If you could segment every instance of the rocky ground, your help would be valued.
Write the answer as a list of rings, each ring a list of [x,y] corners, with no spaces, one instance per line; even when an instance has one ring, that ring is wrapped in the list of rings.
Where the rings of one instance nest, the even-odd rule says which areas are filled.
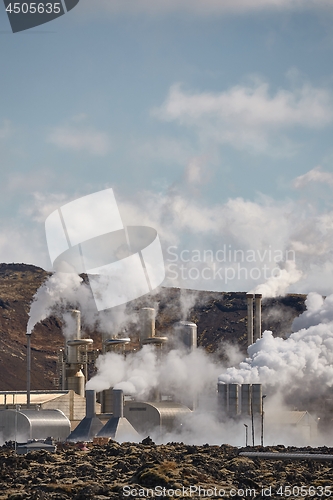
[[[227,362],[225,352],[221,347],[225,341],[235,344],[245,353],[247,336],[247,309],[245,292],[229,293],[201,292],[171,288],[162,288],[159,292],[141,298],[128,304],[129,311],[138,311],[140,307],[154,307],[158,310],[156,326],[158,334],[167,334],[174,322],[185,319],[195,322],[198,326],[198,345]],[[38,267],[24,264],[0,264],[0,347],[1,379],[0,390],[24,390],[26,386],[26,330],[30,305],[37,290],[50,274]],[[32,337],[32,389],[55,389],[53,382],[57,375],[56,368],[57,352],[64,344],[60,317],[53,316],[44,320],[35,327]],[[271,329],[276,336],[286,336],[290,331],[291,323],[305,308],[305,295],[289,295],[284,297],[263,301],[263,329]],[[94,339],[94,347],[98,349],[101,345],[101,333],[92,331],[86,332],[83,325],[83,331]],[[131,337],[135,342],[138,332],[136,325],[131,325],[125,335]]]
[[[152,498],[154,493],[156,498],[234,498],[238,499],[261,498],[327,498],[333,494],[333,470],[331,462],[251,459],[239,456],[239,452],[247,449],[238,449],[228,445],[216,446],[192,446],[181,443],[171,443],[164,445],[154,445],[148,438],[140,444],[126,443],[120,445],[112,441],[103,447],[90,444],[83,450],[73,446],[51,453],[40,451],[21,456],[15,455],[14,450],[0,447],[0,500],[70,499],[79,500],[88,499],[101,500],[121,498]],[[333,449],[327,448],[316,449],[306,448],[301,449],[277,447],[255,448],[261,451],[297,452],[333,454]],[[246,450],[253,451],[253,447]]]

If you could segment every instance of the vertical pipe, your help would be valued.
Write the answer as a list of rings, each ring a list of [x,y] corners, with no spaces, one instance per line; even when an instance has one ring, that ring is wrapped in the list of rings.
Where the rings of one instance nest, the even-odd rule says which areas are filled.
[[[197,326],[195,323],[184,321],[180,321],[174,325],[174,331],[177,342],[178,340],[191,352],[197,348]]]
[[[254,422],[253,402],[253,386],[251,386],[251,421],[252,439],[252,445],[254,448],[255,439]]]
[[[248,346],[252,345],[253,343],[253,294],[249,293],[247,295],[247,324],[248,342]]]
[[[260,384],[253,384],[252,387],[252,399],[253,413],[257,415],[261,415],[262,413],[262,385]]]
[[[116,418],[123,418],[123,391],[119,389],[113,389],[113,416]]]
[[[139,313],[140,319],[140,344],[142,347],[143,343],[143,342],[146,338],[150,338],[155,336],[155,310],[152,308],[142,308]]]
[[[236,417],[240,413],[239,406],[240,392],[240,388],[239,384],[229,384],[228,391],[229,406],[228,404],[229,415],[232,417]]]
[[[78,310],[74,310],[74,309],[70,311],[72,316],[75,320],[75,333],[74,338],[76,339],[80,339],[81,337],[81,312]]]
[[[254,342],[259,339],[261,338],[261,308],[262,294],[255,294],[255,329]]]
[[[86,403],[86,417],[90,418],[94,418],[96,415],[95,404],[96,398],[96,394],[95,390],[87,390],[85,391]]]
[[[218,382],[218,387],[217,385],[218,393],[218,409],[219,413],[223,416],[227,414],[228,412],[228,384],[222,383],[223,382]]]
[[[27,340],[27,407],[29,410],[30,406],[30,401],[31,381],[31,334],[26,334]]]
[[[242,415],[247,416],[251,415],[251,385],[249,384],[242,384],[241,389],[241,411]]]

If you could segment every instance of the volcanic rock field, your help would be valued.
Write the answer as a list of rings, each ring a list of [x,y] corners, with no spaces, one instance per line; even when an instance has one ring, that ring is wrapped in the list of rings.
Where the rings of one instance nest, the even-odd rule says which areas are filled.
[[[98,500],[124,498],[160,498],[259,498],[327,498],[333,494],[333,470],[331,461],[323,462],[308,460],[293,461],[289,460],[260,460],[239,456],[239,451],[260,451],[297,452],[333,454],[333,449],[325,447],[319,449],[307,448],[299,449],[281,446],[262,448],[239,449],[228,445],[216,446],[193,446],[180,443],[170,443],[163,445],[156,445],[147,437],[141,444],[111,442],[103,446],[88,444],[81,449],[77,446],[69,446],[52,453],[44,451],[37,451],[23,455],[15,455],[15,450],[5,447],[0,448],[0,499],[13,500],[51,499]]]

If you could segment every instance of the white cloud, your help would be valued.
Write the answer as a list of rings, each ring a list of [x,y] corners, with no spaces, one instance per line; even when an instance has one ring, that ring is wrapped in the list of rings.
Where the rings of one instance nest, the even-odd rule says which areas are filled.
[[[48,137],[48,141],[62,149],[68,149],[79,152],[86,152],[93,155],[105,156],[110,151],[111,147],[110,139],[106,133],[95,130],[92,128],[88,128],[69,126],[59,126],[52,130]]]
[[[196,156],[191,158],[187,165],[185,169],[185,179],[188,184],[194,186],[199,186],[203,184],[208,181],[210,177],[209,172],[207,168],[207,158],[204,156]]]
[[[195,187],[204,173],[194,158],[179,185],[175,185],[165,194],[150,191],[140,192],[124,200],[116,190],[116,197],[124,225],[150,226],[158,230],[163,246],[168,279],[165,285],[206,290],[235,291],[247,291],[265,283],[269,293],[295,292],[302,293],[313,291],[326,295],[332,292],[333,257],[332,250],[333,228],[333,212],[317,210],[296,201],[279,202],[264,196],[254,201],[235,198],[213,205],[204,204],[200,196],[193,196],[184,184],[184,180]],[[36,192],[33,199],[23,200],[19,210],[20,224],[16,215],[5,219],[0,226],[0,262],[11,262],[16,261],[32,263],[41,266],[50,266],[45,239],[44,221],[53,210],[69,201],[68,194],[53,194]],[[175,263],[178,269],[184,265],[185,278],[176,280],[170,269]],[[278,266],[281,270],[280,280],[270,279],[274,271]],[[225,268],[230,269],[228,283],[225,278]],[[170,246],[176,254],[176,263],[169,250]],[[221,278],[218,274],[214,275],[214,270],[223,269]],[[179,254],[185,249],[184,262]],[[187,273],[193,267],[192,278]],[[83,193],[74,194],[79,198]],[[234,250],[238,252],[235,258]]]
[[[299,10],[328,7],[332,6],[331,0],[134,0],[102,0],[93,3],[89,0],[83,0],[82,5],[89,11],[96,14],[102,10],[109,12],[114,15],[125,12],[130,14],[145,13],[154,15],[171,13],[175,11],[190,13],[196,15],[204,15],[229,14],[227,13],[238,14],[254,11],[271,10]]]
[[[314,182],[327,184],[331,186],[333,185],[333,173],[324,171],[321,166],[317,166],[305,174],[300,176],[295,179],[293,184],[295,188],[299,189],[304,187],[310,183]]]
[[[245,149],[264,152],[269,152],[272,146],[288,141],[284,133],[296,127],[301,127],[311,129],[318,129],[333,122],[333,110],[332,97],[327,90],[306,84],[299,88],[291,90],[281,89],[274,93],[270,92],[268,83],[257,80],[252,85],[244,86],[238,85],[220,93],[198,92],[186,92],[178,85],[172,86],[165,102],[159,108],[155,108],[152,112],[154,116],[166,121],[176,121],[181,125],[193,128],[199,133],[201,141],[212,141],[222,144],[229,144],[238,149]]]

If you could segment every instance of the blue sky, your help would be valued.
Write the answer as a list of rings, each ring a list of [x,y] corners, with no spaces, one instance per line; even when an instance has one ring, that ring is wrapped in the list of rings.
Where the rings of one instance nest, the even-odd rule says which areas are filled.
[[[303,277],[287,282],[287,290],[330,292],[333,266],[331,247],[333,224],[331,193],[333,182],[333,88],[333,37],[332,32],[333,2],[329,0],[178,0],[82,0],[70,13],[50,23],[25,32],[12,34],[4,9],[0,4],[0,58],[1,62],[0,133],[1,197],[0,262],[22,261],[50,268],[44,233],[44,221],[48,214],[63,203],[107,187],[113,187],[127,223],[144,221],[157,228],[164,244],[193,249],[219,249],[224,243],[243,250],[258,248],[294,249],[297,255],[296,266]],[[232,283],[232,289],[249,289],[258,283],[252,280]],[[192,287],[214,286],[195,282]],[[220,282],[215,288],[226,288]]]

